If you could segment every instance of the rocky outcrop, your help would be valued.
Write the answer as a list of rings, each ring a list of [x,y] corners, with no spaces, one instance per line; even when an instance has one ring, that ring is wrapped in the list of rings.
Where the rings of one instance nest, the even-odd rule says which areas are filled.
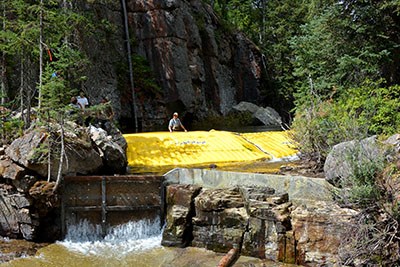
[[[294,239],[296,242],[296,263],[307,266],[329,266],[340,265],[338,254],[338,250],[340,247],[343,236],[349,228],[355,224],[354,219],[357,212],[353,210],[345,208],[341,208],[336,204],[324,202],[311,202],[306,205],[302,205],[295,208],[291,214]]]
[[[162,245],[167,246],[184,247],[190,244],[193,238],[192,231],[192,226],[191,219],[195,213],[193,202],[194,204],[194,198],[199,194],[201,187],[193,185],[176,185],[167,187],[166,192],[167,217],[166,220],[168,222],[163,232]]]
[[[286,241],[285,236],[287,231],[291,230],[290,214],[289,209],[292,204],[289,200],[287,193],[275,193],[275,190],[271,188],[253,187],[244,188],[246,203],[249,215],[248,228],[244,235],[242,251],[243,255],[247,255],[264,259],[269,259],[275,261],[282,260],[282,252],[286,253],[283,248]]]
[[[181,103],[181,108],[186,111],[201,116],[210,109],[219,113],[226,114],[230,111],[233,105],[242,100],[258,99],[259,94],[262,64],[260,51],[243,34],[230,32],[224,28],[211,8],[200,1],[189,1],[179,0],[169,1],[128,1],[129,13],[132,17],[131,25],[135,32],[135,38],[138,44],[137,51],[142,55],[146,55],[162,86],[166,103]]]
[[[239,188],[232,188],[230,189],[203,189],[199,196],[195,198],[195,212],[196,216],[192,218],[193,228],[193,237],[192,246],[199,247],[203,247],[218,252],[227,252],[235,246],[239,247],[242,241],[244,230],[247,226],[248,216]]]
[[[32,205],[32,200],[24,194],[16,192],[12,192],[10,186],[6,186],[2,185],[0,189],[0,236],[5,236],[9,237],[14,238],[22,237],[28,240],[31,240],[35,238],[37,233],[37,227],[39,224],[39,219],[37,214],[31,214],[30,209]]]
[[[39,238],[46,240],[53,240],[60,236],[60,227],[56,213],[59,206],[59,201],[54,182],[57,176],[59,161],[59,143],[54,142],[51,148],[52,155],[51,160],[50,182],[48,180],[48,139],[53,138],[59,140],[60,129],[50,132],[43,128],[32,128],[21,137],[13,141],[11,145],[1,151],[4,155],[0,155],[0,235],[15,238],[23,238],[29,240],[35,240]],[[92,174],[103,169],[103,173],[118,174],[125,173],[127,164],[125,152],[119,144],[126,145],[121,134],[111,137],[105,130],[91,126],[87,129],[72,122],[66,122],[64,130],[65,150],[64,164],[61,172],[61,176],[80,174]],[[39,229],[46,230],[39,233]]]
[[[353,223],[352,218],[358,213],[354,210],[341,208],[331,202],[319,201],[310,201],[294,206],[287,193],[278,193],[272,188],[260,186],[239,186],[227,188],[202,188],[199,194],[200,187],[192,185],[170,185],[166,188],[169,195],[180,196],[176,198],[186,201],[167,201],[167,225],[163,237],[163,244],[181,246],[185,244],[225,253],[234,249],[239,250],[241,255],[288,263],[303,264],[307,266],[333,266],[339,263],[338,254],[341,236]],[[181,241],[185,231],[185,242]],[[178,238],[173,238],[176,232]],[[188,232],[192,230],[192,235]]]
[[[137,100],[139,123],[144,128],[165,126],[168,118],[173,111],[179,111],[188,125],[189,120],[204,118],[211,114],[227,114],[239,101],[253,101],[259,98],[261,88],[265,88],[262,78],[263,67],[261,51],[243,33],[226,29],[209,5],[199,0],[147,0],[133,1],[127,0],[128,19],[131,35],[133,52],[146,60],[156,81],[160,88],[156,90],[146,90],[140,85],[141,73],[134,68],[134,74]],[[94,2],[83,5],[82,8],[92,10],[98,21],[108,20],[114,25],[113,32],[99,27],[97,36],[111,36],[103,43],[87,35],[86,40],[82,45],[94,63],[86,72],[87,79],[83,85],[91,103],[98,103],[102,95],[106,95],[110,99],[117,118],[123,118],[125,123],[132,123],[132,99],[129,81],[122,14],[120,2],[111,2],[106,5]]]
[[[247,112],[251,113],[253,117],[263,124],[267,126],[272,126],[281,127],[282,121],[281,117],[277,111],[270,107],[264,107],[266,108],[261,107],[249,102],[248,102],[243,101],[238,104],[234,106],[233,105],[233,110],[240,112]]]
[[[339,187],[342,180],[346,180],[351,175],[360,167],[364,164],[371,162],[383,162],[388,159],[393,161],[397,159],[391,159],[395,153],[394,153],[399,142],[396,142],[396,134],[383,142],[379,141],[376,136],[369,137],[359,141],[355,140],[340,143],[334,146],[327,157],[324,165],[324,169],[326,180],[332,184]]]

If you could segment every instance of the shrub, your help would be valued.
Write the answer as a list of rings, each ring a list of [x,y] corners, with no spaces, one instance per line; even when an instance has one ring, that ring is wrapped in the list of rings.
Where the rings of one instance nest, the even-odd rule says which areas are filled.
[[[0,145],[3,144],[8,144],[12,142],[15,139],[21,136],[23,131],[23,126],[24,124],[22,120],[18,119],[13,119],[1,120],[4,118],[0,118],[0,130],[1,128],[0,135]]]
[[[292,124],[292,128],[294,133],[293,138],[298,144],[298,148],[305,156],[309,155],[317,158],[317,162],[322,165],[327,155],[333,146],[338,143],[351,140],[364,138],[368,136],[379,134],[387,135],[400,131],[400,101],[398,101],[400,94],[400,86],[382,87],[382,81],[376,83],[367,81],[364,85],[358,88],[352,88],[344,92],[336,98],[331,98],[327,100],[323,100],[314,95],[310,95],[307,102],[296,108],[296,113],[295,118]]]

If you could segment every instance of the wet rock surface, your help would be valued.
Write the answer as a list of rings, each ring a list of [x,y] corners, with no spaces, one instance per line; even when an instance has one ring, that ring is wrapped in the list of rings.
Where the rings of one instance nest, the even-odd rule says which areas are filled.
[[[341,236],[352,223],[353,217],[358,213],[350,209],[342,208],[330,201],[314,201],[310,199],[304,202],[298,202],[294,205],[289,199],[288,193],[282,192],[276,192],[273,188],[262,186],[238,186],[227,188],[202,188],[198,196],[190,193],[190,197],[183,197],[184,194],[188,193],[187,188],[194,185],[180,185],[175,184],[167,186],[167,192],[173,192],[181,198],[186,199],[185,205],[187,209],[183,213],[181,207],[172,201],[168,202],[167,229],[176,229],[184,224],[185,226],[186,238],[192,237],[191,241],[184,241],[192,246],[227,254],[232,248],[239,249],[241,256],[247,256],[292,264],[304,264],[308,266],[332,266],[338,263],[338,251]],[[163,242],[167,243],[174,239],[174,234],[171,230],[168,235],[163,235]],[[188,212],[194,206],[194,212]],[[192,205],[187,201],[192,198]],[[178,218],[181,213],[183,218]],[[192,230],[192,235],[188,232]]]
[[[168,186],[166,190],[167,219],[168,223],[163,233],[162,245],[167,246],[184,247],[190,244],[193,237],[191,232],[192,228],[191,219],[195,211],[194,210],[193,200],[199,193],[202,187],[189,185]]]
[[[24,240],[18,240],[6,238],[0,236],[0,264],[6,262],[13,260],[13,259],[35,255],[38,249],[48,245],[48,243],[39,243],[31,242]]]

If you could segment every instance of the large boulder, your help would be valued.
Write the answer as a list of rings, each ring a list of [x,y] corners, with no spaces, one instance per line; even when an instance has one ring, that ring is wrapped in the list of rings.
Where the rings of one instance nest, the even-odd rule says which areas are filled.
[[[358,164],[362,164],[362,162],[376,160],[384,156],[384,151],[380,142],[378,142],[376,136],[373,136],[359,141],[356,140],[340,143],[334,146],[332,150],[328,155],[325,162],[324,167],[325,176],[327,181],[336,186],[340,186],[340,182],[347,179],[354,171]]]
[[[112,136],[107,135],[106,131],[100,128],[97,128],[93,126],[89,126],[90,137],[99,150],[101,157],[103,161],[103,173],[118,174],[122,174],[126,172],[127,162],[125,151],[122,147],[112,140]]]
[[[47,177],[48,171],[48,161],[47,157],[48,148],[45,148],[49,136],[48,132],[43,129],[33,129],[24,134],[23,136],[13,141],[6,150],[6,154],[16,163],[30,170],[34,171],[43,177]],[[102,165],[102,160],[96,148],[92,146],[89,136],[85,134],[79,136],[72,130],[65,133],[65,154],[64,163],[62,167],[62,175],[89,174],[99,169]],[[53,144],[51,152],[58,156],[52,157],[50,162],[51,170],[51,177],[56,179],[59,166],[59,150],[60,144]]]
[[[332,150],[327,157],[324,165],[325,179],[330,183],[336,186],[340,187],[342,182],[346,181],[358,168],[362,168],[366,166],[365,164],[385,162],[393,162],[398,169],[400,169],[400,134],[394,134],[385,140],[381,141],[374,136],[361,140],[356,140],[340,143],[334,146]],[[392,193],[399,191],[394,188],[399,188],[398,183],[395,178],[390,181],[385,181],[389,187]]]
[[[251,114],[256,119],[263,124],[267,126],[275,126],[280,127],[282,122],[282,121],[281,117],[277,111],[270,107],[264,107],[266,108],[261,107],[249,102],[248,102],[243,101],[238,104],[232,107],[234,108],[232,109],[238,112],[247,112]]]
[[[49,164],[48,153],[50,150],[51,155],[50,162],[51,171],[50,175],[54,180],[57,176],[60,162],[61,136],[62,131],[64,134],[64,145],[65,151],[61,173],[63,175],[79,175],[92,174],[100,171],[110,174],[122,174],[126,172],[127,161],[125,152],[127,144],[120,131],[116,128],[110,125],[106,128],[109,132],[101,128],[97,128],[93,126],[85,127],[80,126],[73,122],[67,121],[61,131],[60,125],[52,125],[53,129],[52,134],[43,128],[33,128],[29,130],[21,137],[13,141],[5,151],[11,161],[0,161],[0,169],[4,175],[19,178],[13,172],[19,172],[19,177],[24,175],[24,168],[35,172],[43,177],[47,177]],[[51,141],[50,145],[49,149],[49,140]]]
[[[236,105],[232,107],[233,109],[239,112],[248,112],[252,114],[255,114],[258,110],[260,107],[257,105],[253,103],[244,101],[242,101]]]
[[[310,202],[305,205],[301,205],[294,209],[291,214],[293,231],[296,247],[296,264],[307,266],[340,266],[338,255],[338,251],[340,247],[343,236],[354,223],[354,217],[359,213],[353,209],[342,208],[335,204],[330,202],[317,201],[313,203]]]

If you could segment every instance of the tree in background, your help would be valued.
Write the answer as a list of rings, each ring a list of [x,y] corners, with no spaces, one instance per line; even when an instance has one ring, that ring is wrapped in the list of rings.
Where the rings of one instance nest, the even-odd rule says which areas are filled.
[[[228,21],[237,28],[245,32],[260,48],[264,54],[269,84],[264,90],[265,102],[268,103],[268,99],[278,99],[281,106],[276,108],[281,111],[295,107],[294,112],[310,105],[310,88],[324,101],[337,96],[348,89],[360,86],[367,80],[377,80],[384,78],[389,86],[400,82],[399,68],[400,64],[399,29],[400,24],[399,9],[400,3],[396,0],[387,0],[381,1],[373,0],[361,1],[349,0],[341,1],[265,0],[215,0],[209,2],[220,16]]]
[[[296,106],[302,105],[303,99],[307,98],[310,77],[313,81],[315,89],[322,98],[326,99],[347,88],[361,85],[366,79],[377,80],[384,77],[387,81],[396,82],[397,77],[393,74],[393,60],[398,61],[398,46],[395,38],[391,38],[394,29],[398,33],[396,22],[387,13],[387,9],[375,5],[370,1],[348,1],[343,1],[326,7],[306,24],[302,26],[300,34],[291,38],[291,46],[295,54],[295,70],[294,74],[298,79],[296,100],[300,102]]]
[[[386,105],[396,100],[398,79],[400,78],[398,70],[399,50],[398,40],[399,26],[399,18],[393,1],[342,1],[325,7],[320,13],[313,16],[310,21],[302,26],[300,34],[291,38],[291,46],[295,54],[294,70],[293,74],[296,78],[295,103],[296,121],[293,125],[300,148],[307,154],[317,154],[319,164],[323,164],[324,158],[332,147],[338,142],[366,137],[375,134],[390,134],[399,130],[399,123],[390,123],[398,112],[398,105]],[[335,111],[324,112],[332,107]],[[353,99],[352,105],[347,104]],[[331,133],[336,133],[334,138]]]
[[[19,106],[26,129],[30,126],[31,106],[37,104],[36,112],[37,126],[45,126],[48,138],[41,149],[41,153],[47,155],[49,170],[48,182],[52,168],[59,168],[56,186],[60,181],[64,158],[64,120],[68,113],[68,104],[72,95],[76,95],[78,90],[74,88],[84,78],[81,74],[87,63],[84,55],[80,50],[81,45],[78,33],[82,30],[90,28],[91,23],[75,9],[72,1],[33,1],[7,0],[2,11],[1,47],[3,54],[1,65],[5,66],[2,70],[6,74],[2,79],[2,84],[6,84],[8,80],[16,79],[15,73],[19,72],[20,87],[18,93],[12,96],[13,90],[6,90],[7,85],[2,85],[3,99],[20,99]],[[8,131],[13,132],[12,125],[8,121],[14,121],[7,117],[7,121],[1,125]],[[58,166],[51,166],[52,158],[60,159]],[[8,103],[14,111],[17,101],[13,103]],[[13,71],[5,72],[6,67],[10,70],[13,66]],[[29,87],[34,83],[38,85],[34,88]],[[2,137],[9,136],[2,133]],[[11,138],[15,138],[14,134]]]
[[[38,1],[4,0],[2,21],[3,25],[0,35],[3,54],[2,60],[3,72],[7,74],[2,77],[2,86],[3,98],[20,99],[20,109],[25,118],[25,122],[29,127],[29,112],[31,105],[37,103],[40,109],[42,101],[46,101],[51,97],[62,99],[67,105],[69,98],[63,99],[63,95],[42,92],[55,84],[53,80],[50,80],[51,74],[57,71],[63,73],[63,88],[66,92],[71,91],[71,86],[82,77],[80,73],[86,63],[85,58],[79,50],[79,40],[76,35],[79,29],[87,29],[90,23],[72,7],[72,1]],[[12,91],[6,89],[8,80],[15,79],[15,70],[19,70],[20,89],[18,95],[13,95]],[[38,83],[37,88],[29,88],[34,82]],[[47,107],[52,104],[42,103]],[[13,67],[14,72],[5,70],[9,70]],[[24,113],[23,110],[28,110],[28,114]]]

